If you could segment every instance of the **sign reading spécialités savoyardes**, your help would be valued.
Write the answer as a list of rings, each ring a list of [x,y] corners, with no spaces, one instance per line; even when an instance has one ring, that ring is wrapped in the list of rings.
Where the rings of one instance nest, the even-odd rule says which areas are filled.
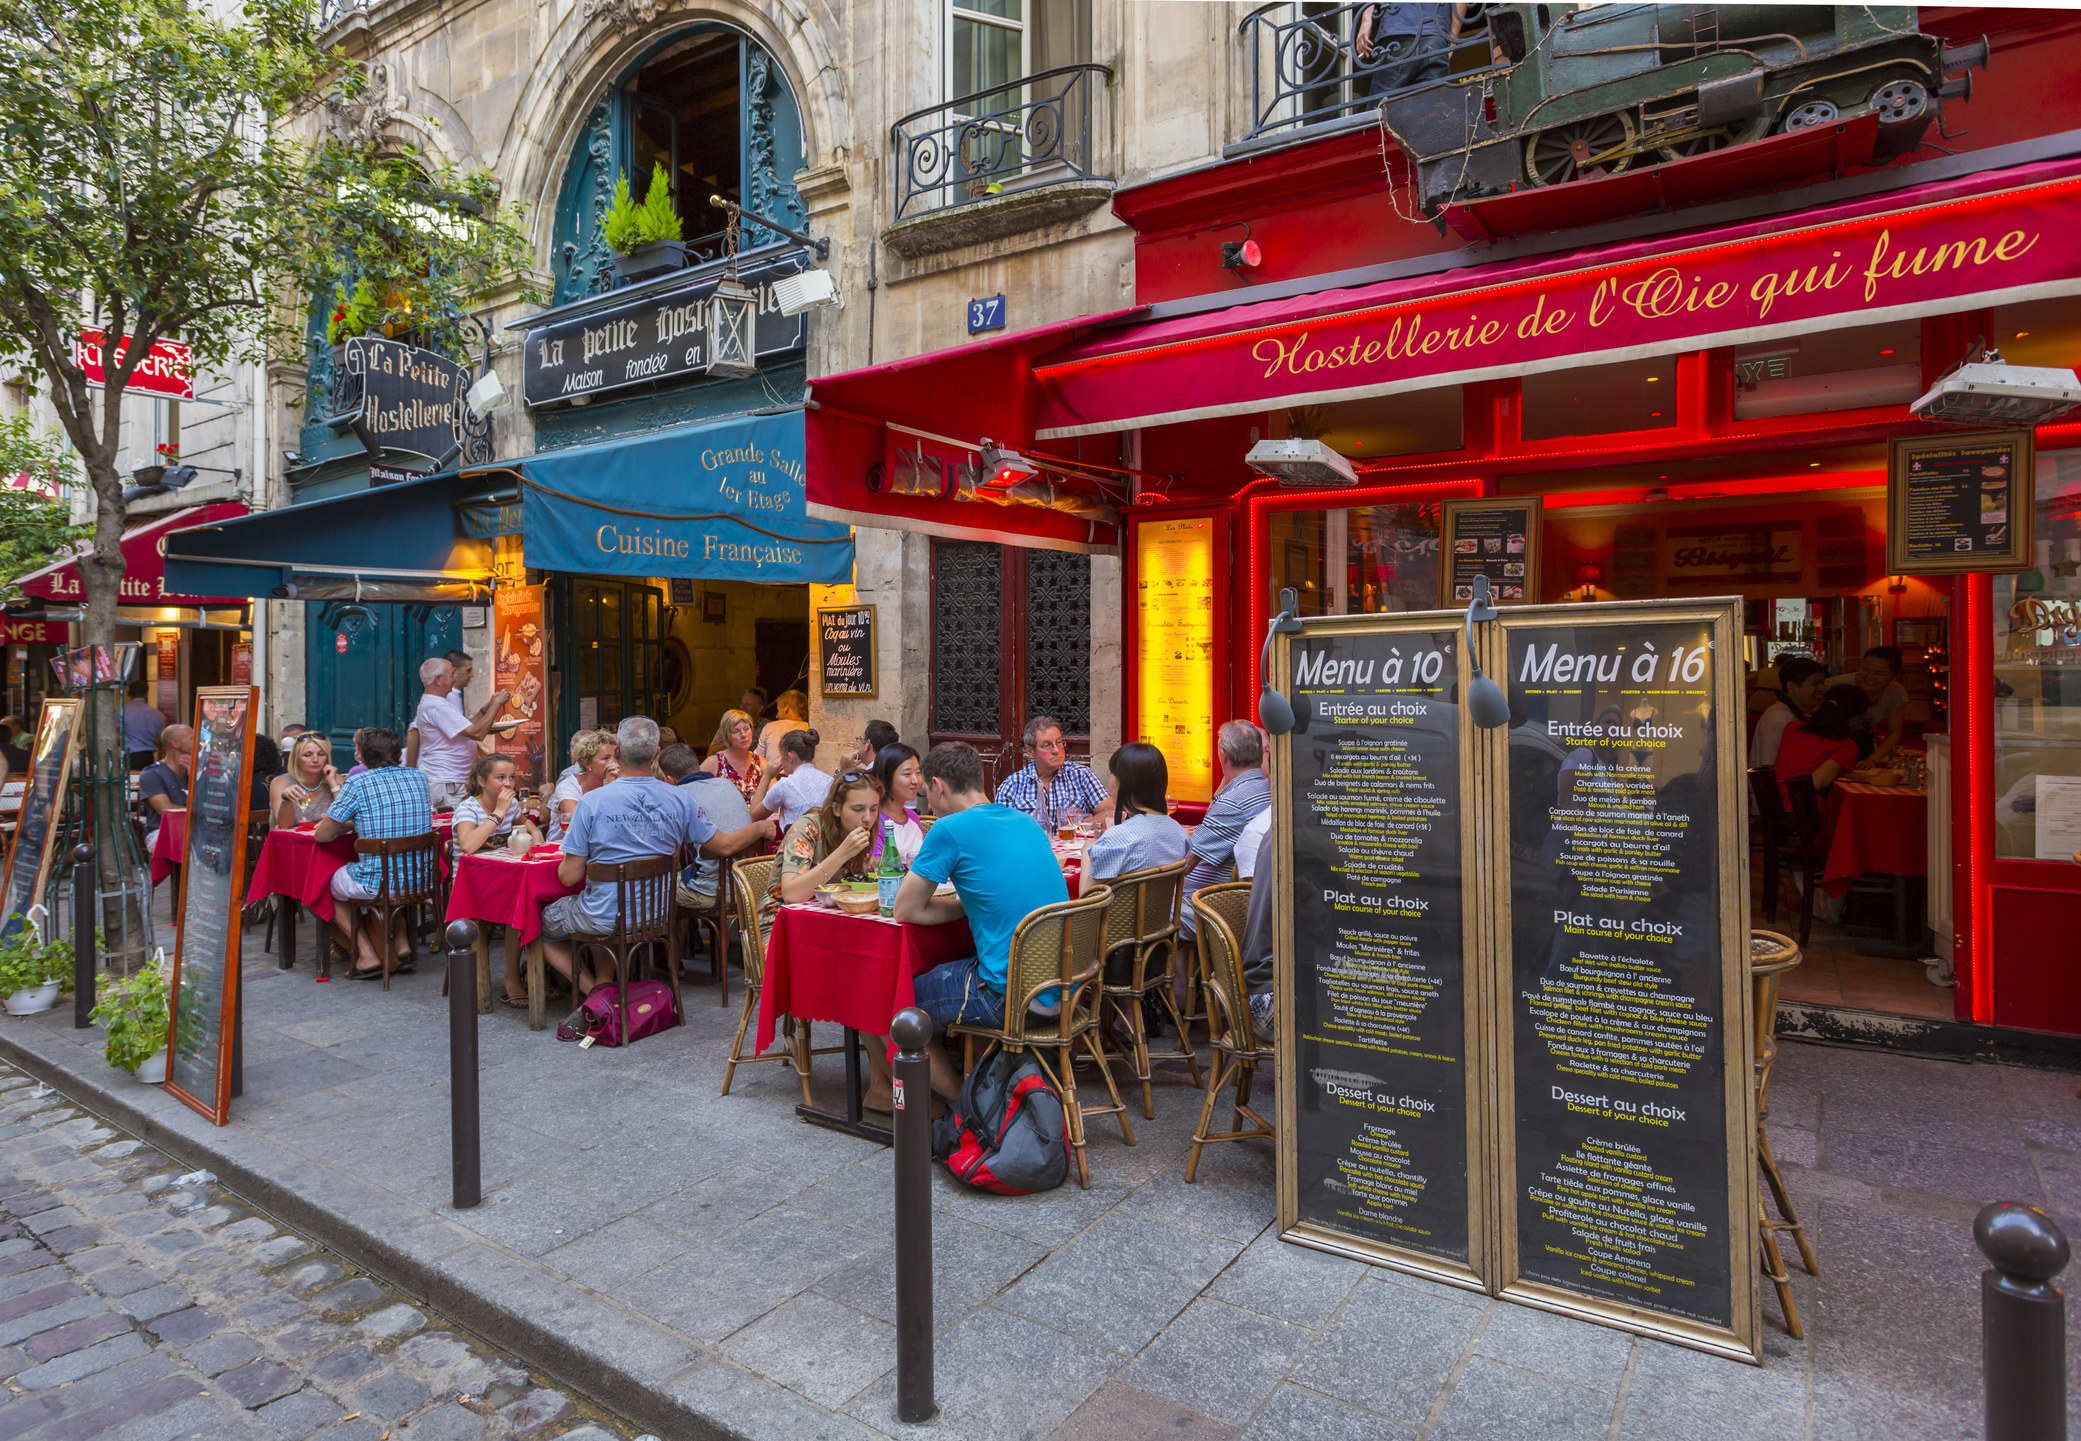
[[[1289,650],[1291,694],[1307,721],[1288,746],[1292,879],[1293,1124],[1299,1222],[1373,1244],[1463,1263],[1470,1261],[1467,1064],[1460,821],[1461,716],[1455,703],[1457,638],[1449,628],[1306,636]]]

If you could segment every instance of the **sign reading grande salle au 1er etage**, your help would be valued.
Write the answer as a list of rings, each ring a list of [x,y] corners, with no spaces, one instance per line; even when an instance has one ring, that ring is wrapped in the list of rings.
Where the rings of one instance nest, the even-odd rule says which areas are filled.
[[[709,332],[713,278],[682,288],[647,294],[608,310],[589,309],[566,320],[551,319],[527,329],[523,355],[523,393],[526,404],[536,408],[626,388],[689,380],[705,375],[710,359]],[[762,360],[801,348],[806,336],[806,316],[782,316],[770,283],[755,285],[754,358]]]

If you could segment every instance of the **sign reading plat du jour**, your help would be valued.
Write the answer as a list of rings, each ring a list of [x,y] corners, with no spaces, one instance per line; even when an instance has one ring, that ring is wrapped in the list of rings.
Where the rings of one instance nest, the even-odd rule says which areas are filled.
[[[1481,730],[1460,709],[1472,676],[1459,612],[1310,618],[1276,642],[1271,674],[1290,693],[1298,724],[1275,744],[1279,1221],[1282,1238],[1741,1360],[1761,1361],[1748,1037],[1750,1031],[1736,599],[1509,607],[1473,635],[1482,669],[1505,689],[1511,724]]]

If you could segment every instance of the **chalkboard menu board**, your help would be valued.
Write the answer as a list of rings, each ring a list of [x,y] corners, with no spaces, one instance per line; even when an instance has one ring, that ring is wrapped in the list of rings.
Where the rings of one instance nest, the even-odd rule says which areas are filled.
[[[2031,568],[2035,478],[2034,431],[2020,430],[1927,435],[1893,440],[1890,447],[1888,481],[1888,571],[1896,574],[2022,571]]]
[[[243,897],[252,746],[251,726],[257,692],[250,686],[200,687],[196,699],[194,756],[189,792],[189,829],[179,897],[170,1012],[167,1090],[221,1126],[227,1123],[233,1058],[232,1028],[236,1011],[241,949],[239,918]]]
[[[1441,529],[1440,604],[1464,606],[1471,598],[1473,577],[1484,574],[1490,579],[1492,596],[1498,604],[1519,604],[1537,601],[1543,512],[1542,497],[1534,496],[1441,501]]]
[[[1733,602],[1564,607],[1504,616],[1500,662],[1514,717],[1501,793],[1508,834],[1496,836],[1497,874],[1508,874],[1507,953],[1497,957],[1508,1103],[1501,1110],[1505,1285],[1602,1319],[1649,1317],[1745,1356],[1754,1338],[1754,1181],[1749,1154],[1745,851],[1737,780],[1744,714]]]
[[[827,696],[875,697],[877,690],[875,663],[875,608],[871,604],[818,610],[820,662],[822,693]]]
[[[77,744],[81,702],[76,698],[45,700],[40,718],[16,827],[4,869],[4,910],[0,910],[0,936],[12,937],[26,922],[29,912],[43,900],[61,828],[59,824]]]
[[[1478,1285],[1479,1233],[1469,1214],[1474,1129],[1468,1079],[1473,1032],[1466,997],[1462,814],[1463,737],[1457,697],[1459,640],[1448,616],[1389,629],[1376,621],[1318,622],[1284,648],[1283,666],[1301,723],[1287,744],[1282,788],[1291,881],[1285,994],[1292,996],[1291,1045],[1281,1044],[1282,1223],[1366,1257]]]

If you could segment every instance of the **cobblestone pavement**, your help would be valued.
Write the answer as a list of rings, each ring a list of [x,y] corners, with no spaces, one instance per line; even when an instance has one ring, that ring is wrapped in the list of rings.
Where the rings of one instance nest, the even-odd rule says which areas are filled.
[[[325,1438],[329,1441],[494,1441],[511,1437],[622,1441],[631,1433],[534,1380],[524,1369],[241,1202],[205,1172],[194,1172],[102,1123],[12,1068],[0,1064],[0,1408],[0,1435],[15,1441],[94,1437],[117,1441]]]

